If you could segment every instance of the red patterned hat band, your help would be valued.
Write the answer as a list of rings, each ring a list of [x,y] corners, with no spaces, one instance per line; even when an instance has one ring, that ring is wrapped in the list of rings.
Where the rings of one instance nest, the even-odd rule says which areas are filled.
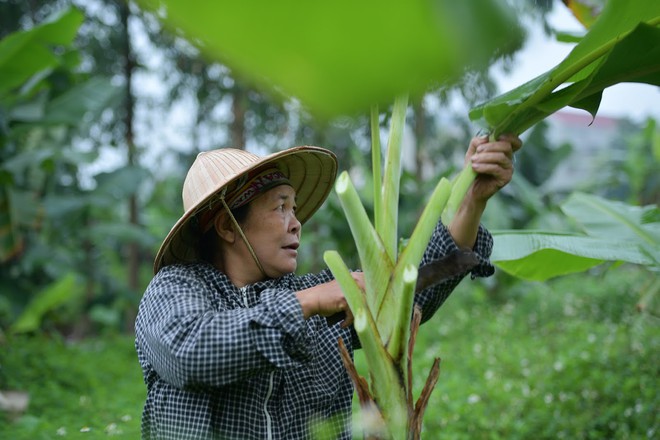
[[[263,193],[277,186],[284,184],[290,185],[288,178],[282,172],[275,168],[269,168],[260,171],[253,175],[247,175],[247,179],[244,183],[240,183],[233,195],[227,199],[227,204],[232,210],[238,208],[247,204]]]
[[[234,193],[225,199],[227,206],[233,210],[238,208],[247,204],[268,190],[280,185],[286,184],[290,185],[290,181],[282,172],[275,168],[260,169],[255,173],[249,173],[241,177],[237,183],[237,189],[231,192]],[[206,211],[201,213],[199,217],[199,225],[203,233],[207,232],[212,226],[212,221],[223,205],[219,203]]]

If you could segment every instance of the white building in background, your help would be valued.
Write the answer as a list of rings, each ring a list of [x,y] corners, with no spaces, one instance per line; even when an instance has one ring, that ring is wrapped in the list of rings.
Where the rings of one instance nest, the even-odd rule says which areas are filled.
[[[575,189],[576,183],[592,180],[596,177],[595,173],[601,172],[604,161],[616,154],[625,151],[626,146],[621,144],[622,137],[620,132],[624,118],[597,115],[594,120],[588,113],[580,111],[562,110],[545,119],[549,127],[546,133],[550,144],[559,147],[567,142],[572,148],[570,159],[563,161],[547,184],[548,188],[559,191]]]

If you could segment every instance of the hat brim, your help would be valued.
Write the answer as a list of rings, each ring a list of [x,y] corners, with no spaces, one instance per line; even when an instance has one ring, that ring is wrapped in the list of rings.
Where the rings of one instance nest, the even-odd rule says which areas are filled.
[[[193,220],[196,214],[215,198],[222,189],[231,185],[246,173],[252,170],[268,166],[275,166],[285,175],[296,192],[296,201],[297,205],[296,216],[302,225],[320,208],[332,189],[337,173],[337,160],[335,154],[326,149],[312,146],[300,146],[274,153],[257,160],[242,172],[230,178],[221,186],[187,210],[171,229],[161,245],[154,261],[154,275],[163,267],[175,263],[200,261],[197,250],[199,242],[199,231],[194,225]]]

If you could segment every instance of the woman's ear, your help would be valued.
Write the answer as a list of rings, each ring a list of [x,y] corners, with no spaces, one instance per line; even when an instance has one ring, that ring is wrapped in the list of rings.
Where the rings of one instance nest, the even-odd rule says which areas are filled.
[[[214,218],[214,227],[218,236],[224,241],[230,243],[234,243],[236,237],[236,233],[234,229],[233,225],[226,212],[224,210]]]

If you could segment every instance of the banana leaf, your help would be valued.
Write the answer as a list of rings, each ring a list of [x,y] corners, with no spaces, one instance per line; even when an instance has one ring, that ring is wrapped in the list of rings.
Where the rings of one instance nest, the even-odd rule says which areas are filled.
[[[606,262],[638,264],[660,269],[660,209],[656,206],[637,207],[587,194],[573,193],[561,207],[566,216],[578,225],[580,232],[565,234],[549,231],[492,231],[495,242],[491,259],[496,266],[517,277],[529,280],[542,281],[555,277],[572,273],[581,272]]]
[[[277,96],[296,97],[319,118],[332,117],[342,114],[367,113],[373,104],[389,105],[396,96],[407,93],[418,95],[430,88],[459,78],[467,68],[484,68],[496,57],[510,52],[521,45],[522,31],[512,11],[502,0],[459,1],[439,0],[380,1],[376,0],[340,0],[329,2],[282,0],[223,1],[157,0],[137,0],[142,7],[156,12],[168,26],[195,44],[210,58],[230,67],[235,75]]]
[[[520,134],[536,123],[564,107],[571,106],[585,110],[595,117],[599,107],[602,91],[606,88],[622,82],[637,82],[660,86],[660,2],[644,0],[610,0],[599,17],[587,33],[562,62],[552,69],[513,90],[473,108],[470,112],[470,118],[489,130],[495,136],[507,132]]]

